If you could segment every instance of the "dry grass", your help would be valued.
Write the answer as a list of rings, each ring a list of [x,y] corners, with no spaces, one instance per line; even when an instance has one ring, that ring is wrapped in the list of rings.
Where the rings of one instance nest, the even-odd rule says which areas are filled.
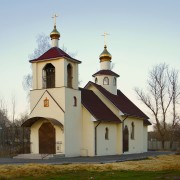
[[[172,170],[180,170],[180,156],[178,155],[166,155],[162,156],[154,157],[149,157],[149,159],[147,160],[135,161],[130,161],[117,163],[101,164],[80,164],[58,165],[37,164],[15,165],[0,165],[0,176],[3,177],[7,178],[25,176],[43,176],[49,174],[62,173],[60,172],[72,171],[74,172],[79,170],[98,171],[120,170],[124,170],[143,171],[151,171]]]

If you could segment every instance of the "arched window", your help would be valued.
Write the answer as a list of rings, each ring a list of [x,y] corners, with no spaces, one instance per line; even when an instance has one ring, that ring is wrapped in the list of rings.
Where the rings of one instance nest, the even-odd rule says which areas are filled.
[[[73,100],[74,98],[74,106],[77,106],[77,99],[74,95]]]
[[[135,133],[135,129],[134,131],[135,126],[133,121],[131,124],[131,139],[135,139],[134,135]]]
[[[108,140],[109,138],[109,130],[106,126],[105,131],[105,140]]]
[[[97,77],[96,76],[95,81],[96,85],[98,81]]]
[[[104,77],[103,81],[103,85],[109,85],[109,81],[108,77]]]
[[[55,86],[55,67],[50,63],[48,63],[48,65],[47,63],[43,69],[43,78],[42,76],[43,82],[43,88],[54,88]]]
[[[116,86],[116,77],[114,77],[113,81],[113,85]]]
[[[71,64],[68,64],[67,69],[67,87],[72,88],[72,78],[73,80],[72,72],[72,68]]]

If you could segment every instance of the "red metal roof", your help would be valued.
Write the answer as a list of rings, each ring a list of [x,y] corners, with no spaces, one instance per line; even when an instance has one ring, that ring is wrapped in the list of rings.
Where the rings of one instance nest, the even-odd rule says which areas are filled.
[[[121,123],[121,120],[105,105],[93,91],[85,89],[80,88],[81,92],[81,100],[84,107],[93,115],[95,119],[99,121],[112,122]]]
[[[98,75],[109,75],[119,77],[119,75],[114,72],[110,70],[101,70],[92,75],[94,77]]]
[[[144,114],[135,104],[131,101],[119,90],[117,90],[117,95],[115,95],[111,93],[105,89],[101,86],[92,82],[89,82],[85,87],[89,84],[89,83],[93,85],[107,98],[121,111],[124,115],[128,115],[133,117],[142,118],[144,119],[144,123],[148,125],[152,125],[151,124],[147,119],[149,119],[149,117]]]
[[[73,59],[71,60],[78,62],[76,63],[81,63],[81,61],[75,59],[70,56],[62,50],[60,48],[56,47],[53,47],[51,48],[39,57],[36,59],[30,60],[30,62],[35,62],[48,59],[63,57],[64,58],[68,58]]]

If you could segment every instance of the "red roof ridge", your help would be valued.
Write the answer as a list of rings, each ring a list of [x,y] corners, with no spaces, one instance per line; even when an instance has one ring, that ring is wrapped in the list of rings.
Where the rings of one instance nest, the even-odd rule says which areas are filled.
[[[70,59],[77,62],[77,63],[81,63],[82,62],[73,58],[65,52],[59,48],[57,47],[53,47],[51,48],[40,56],[40,57],[37,58],[29,61],[30,62],[35,62],[39,61],[52,59],[59,58],[61,57]]]

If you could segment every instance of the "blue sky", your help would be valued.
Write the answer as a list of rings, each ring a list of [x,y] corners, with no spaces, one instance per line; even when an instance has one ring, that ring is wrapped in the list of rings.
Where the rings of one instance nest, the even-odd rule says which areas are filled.
[[[65,46],[69,52],[77,52],[76,58],[83,61],[79,68],[79,78],[82,82],[80,86],[84,86],[90,80],[92,80],[92,76],[99,68],[99,55],[103,50],[103,37],[100,35],[107,31],[110,35],[107,39],[108,50],[112,55],[112,61],[115,65],[113,70],[120,75],[118,82],[118,87],[136,104],[141,108],[142,104],[137,99],[134,89],[135,87],[146,88],[146,81],[148,73],[152,66],[164,62],[177,69],[180,70],[180,0],[113,0],[109,1],[95,0],[88,1],[80,0],[35,0],[28,1],[18,0],[14,1],[6,0],[0,0],[0,65],[1,69],[0,78],[0,99],[5,99],[9,112],[11,111],[11,98],[13,94],[16,96],[16,116],[28,109],[28,105],[25,92],[22,87],[22,77],[31,71],[28,57],[36,47],[36,38],[39,33],[43,33],[49,35],[53,28],[53,21],[51,17],[54,13],[58,13],[57,24],[57,28],[61,34],[60,47]],[[149,113],[142,107],[147,115]]]

